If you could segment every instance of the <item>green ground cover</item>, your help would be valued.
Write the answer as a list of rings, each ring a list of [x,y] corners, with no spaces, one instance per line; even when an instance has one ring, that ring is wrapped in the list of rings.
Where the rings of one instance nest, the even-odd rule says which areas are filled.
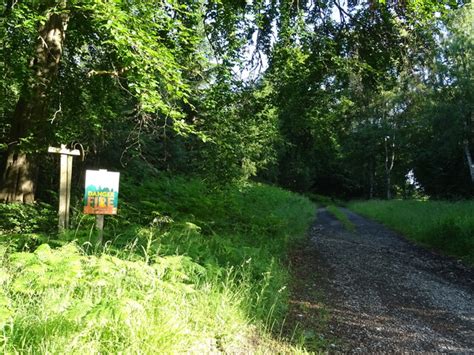
[[[348,207],[356,212],[379,221],[400,232],[416,242],[438,251],[464,260],[470,264],[474,264],[474,201],[463,201],[459,202],[402,200],[384,201],[375,200],[362,202],[351,202]]]
[[[349,219],[347,215],[336,206],[334,205],[330,205],[326,207],[329,212],[333,215],[343,224],[344,228],[345,228],[350,231],[355,231],[355,226]]]
[[[281,329],[287,305],[289,273],[283,262],[291,244],[301,238],[314,217],[314,205],[307,199],[277,188],[255,184],[223,189],[212,188],[199,180],[162,176],[143,183],[123,183],[121,187],[119,216],[106,218],[105,245],[97,247],[93,230],[94,218],[76,212],[73,221],[74,229],[59,238],[43,231],[54,227],[54,219],[46,218],[52,210],[45,205],[30,207],[15,205],[0,205],[0,348],[2,353],[111,353],[250,352],[266,349],[295,352],[302,348],[281,348],[285,343],[272,341],[270,334]]]

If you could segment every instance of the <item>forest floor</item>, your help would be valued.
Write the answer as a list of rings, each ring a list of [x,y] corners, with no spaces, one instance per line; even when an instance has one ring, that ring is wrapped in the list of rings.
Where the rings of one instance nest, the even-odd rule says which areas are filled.
[[[474,353],[474,270],[453,259],[438,255],[415,245],[381,225],[359,216],[346,209],[342,209],[356,227],[353,232],[347,230],[326,209],[320,208],[316,220],[309,233],[309,242],[296,248],[291,257],[291,262],[295,278],[287,323],[288,327],[298,326],[308,350],[326,348],[330,351],[364,353],[377,351],[404,352],[418,351]]]

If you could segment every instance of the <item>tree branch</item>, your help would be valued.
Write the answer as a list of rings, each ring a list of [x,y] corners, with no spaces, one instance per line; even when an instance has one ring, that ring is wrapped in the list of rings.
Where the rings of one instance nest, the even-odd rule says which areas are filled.
[[[127,70],[128,70],[128,67],[123,68],[118,70],[107,71],[109,70],[92,70],[87,73],[87,77],[89,77],[101,75],[109,76],[118,77],[122,74]]]

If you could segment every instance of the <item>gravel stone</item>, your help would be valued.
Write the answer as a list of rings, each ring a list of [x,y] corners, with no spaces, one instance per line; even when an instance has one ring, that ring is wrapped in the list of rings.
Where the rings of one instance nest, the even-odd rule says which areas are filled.
[[[322,303],[330,315],[324,336],[340,339],[336,345],[331,344],[329,351],[358,353],[379,352],[413,352],[474,353],[474,270],[456,260],[436,254],[415,245],[380,224],[366,219],[348,210],[342,209],[356,227],[356,232],[347,231],[326,209],[319,209],[317,219],[310,231],[310,242],[297,258],[298,262],[306,263],[306,282],[319,288],[325,296]],[[292,301],[296,304],[304,302],[317,304],[320,300],[310,292],[299,292]]]

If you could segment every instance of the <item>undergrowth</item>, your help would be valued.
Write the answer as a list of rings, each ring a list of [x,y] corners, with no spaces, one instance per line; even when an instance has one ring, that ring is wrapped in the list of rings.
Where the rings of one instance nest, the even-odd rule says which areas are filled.
[[[55,220],[56,212],[53,207],[45,203],[37,203],[32,205],[15,203],[7,204],[0,203],[0,238],[4,235],[23,234],[23,235],[40,231],[52,231],[56,226]]]
[[[353,202],[348,206],[354,211],[375,219],[400,232],[416,242],[441,252],[464,260],[470,264],[474,264],[474,201],[455,202],[435,201],[393,200],[395,201],[377,201]]]
[[[249,352],[258,351],[259,346],[274,347],[274,351],[281,351],[276,344],[270,345],[270,331],[277,332],[282,325],[288,300],[287,284],[289,276],[283,262],[290,244],[301,238],[314,215],[314,206],[306,199],[277,188],[253,184],[223,189],[211,188],[201,181],[175,177],[162,176],[141,184],[121,183],[119,216],[106,218],[105,245],[96,246],[92,217],[76,213],[73,222],[74,229],[58,238],[32,229],[36,234],[4,233],[0,259],[0,282],[2,286],[0,297],[0,346],[4,353],[108,353]]]

